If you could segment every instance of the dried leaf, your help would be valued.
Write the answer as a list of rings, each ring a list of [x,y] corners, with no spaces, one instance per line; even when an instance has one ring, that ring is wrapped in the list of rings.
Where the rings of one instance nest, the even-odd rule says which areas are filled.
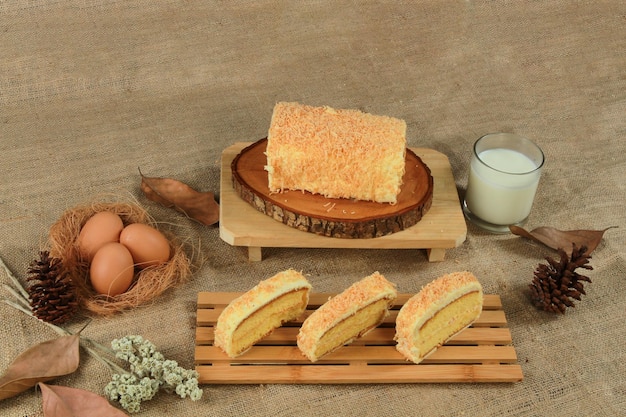
[[[177,180],[169,178],[149,177],[144,176],[140,171],[141,179],[141,189],[147,198],[169,208],[173,208],[183,213],[188,217],[198,221],[203,224],[210,225],[217,223],[219,220],[219,207],[212,192],[199,192],[185,184]]]
[[[38,383],[48,381],[55,378],[72,373],[79,367],[79,335],[64,336],[35,345],[21,354],[13,361],[0,380],[0,400],[15,396],[33,387]]]
[[[587,247],[586,255],[590,254],[598,245],[601,241],[606,230],[617,227],[617,226],[609,227],[603,230],[579,230],[563,231],[550,227],[541,227],[534,229],[529,232],[522,228],[517,226],[511,225],[509,228],[513,234],[527,238],[556,250],[560,248],[564,250],[568,256],[571,256],[573,244],[579,247],[583,246]]]
[[[129,417],[126,413],[114,407],[103,397],[86,390],[55,385],[47,385],[39,382],[42,393],[43,409],[44,417],[80,417],[84,416],[95,417]]]

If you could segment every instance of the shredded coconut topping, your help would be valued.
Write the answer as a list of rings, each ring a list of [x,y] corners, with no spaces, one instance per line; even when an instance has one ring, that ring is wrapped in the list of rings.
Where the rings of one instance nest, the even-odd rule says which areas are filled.
[[[304,190],[331,198],[353,198],[393,204],[397,202],[405,167],[406,135],[406,122],[393,117],[373,115],[355,110],[348,110],[308,106],[295,103],[280,102],[275,105],[268,134],[268,142],[266,151],[269,186],[270,192],[278,192],[289,189]]]

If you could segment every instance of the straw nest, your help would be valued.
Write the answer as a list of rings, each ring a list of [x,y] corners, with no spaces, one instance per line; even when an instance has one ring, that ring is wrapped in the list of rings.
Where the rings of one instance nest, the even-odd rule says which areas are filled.
[[[119,215],[125,226],[132,223],[140,223],[147,224],[158,229],[154,221],[143,207],[130,203],[107,203],[101,202],[75,207],[64,212],[58,221],[52,225],[49,232],[50,254],[62,260],[64,269],[75,285],[76,297],[81,307],[94,314],[108,316],[150,302],[167,290],[188,280],[191,273],[191,267],[190,262],[183,249],[183,245],[173,236],[161,230],[170,243],[171,257],[169,261],[161,265],[148,267],[135,272],[133,283],[125,293],[112,297],[96,293],[90,283],[88,262],[80,257],[77,241],[81,228],[90,217],[101,211],[109,211]]]

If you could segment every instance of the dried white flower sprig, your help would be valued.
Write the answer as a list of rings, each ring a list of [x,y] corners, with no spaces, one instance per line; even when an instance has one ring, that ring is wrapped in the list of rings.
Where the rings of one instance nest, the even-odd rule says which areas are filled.
[[[139,411],[141,402],[153,398],[161,387],[168,392],[174,392],[182,398],[188,397],[195,402],[202,397],[202,391],[198,386],[198,373],[194,370],[188,370],[180,367],[176,361],[168,360],[157,350],[155,345],[141,336],[135,335],[131,335],[111,341],[111,345],[116,357],[130,363],[130,373],[117,373],[113,375],[113,379],[105,388],[105,393],[110,400],[119,402],[122,407],[131,413]]]

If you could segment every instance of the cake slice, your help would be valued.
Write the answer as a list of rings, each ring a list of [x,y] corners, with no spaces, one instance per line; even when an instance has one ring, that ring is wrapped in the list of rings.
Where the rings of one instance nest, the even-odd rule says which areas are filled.
[[[473,323],[482,312],[483,300],[482,286],[472,273],[466,271],[452,273],[439,277],[422,288],[420,292],[411,297],[401,308],[396,319],[396,333],[395,337],[397,350],[408,360],[418,363],[453,336]]]
[[[341,293],[330,299],[311,314],[303,323],[297,337],[297,344],[302,353],[311,361],[315,362],[323,356],[360,337],[380,324],[388,314],[388,310],[398,295],[394,285],[385,279],[378,271],[371,275],[353,284]]]
[[[260,282],[254,287],[229,303],[218,318],[214,333],[214,345],[220,348],[231,358],[239,356],[268,334],[284,323],[298,318],[303,314],[308,303],[311,285],[303,275],[292,269],[290,269],[279,273],[272,277]]]
[[[267,160],[268,184],[270,192],[281,192],[285,190],[302,190],[332,198],[348,198],[386,203],[396,203],[405,169],[406,135],[406,124],[403,120],[386,116],[380,116],[349,109],[334,109],[330,107],[317,107],[287,102],[280,102],[275,105],[270,123],[266,152]]]

